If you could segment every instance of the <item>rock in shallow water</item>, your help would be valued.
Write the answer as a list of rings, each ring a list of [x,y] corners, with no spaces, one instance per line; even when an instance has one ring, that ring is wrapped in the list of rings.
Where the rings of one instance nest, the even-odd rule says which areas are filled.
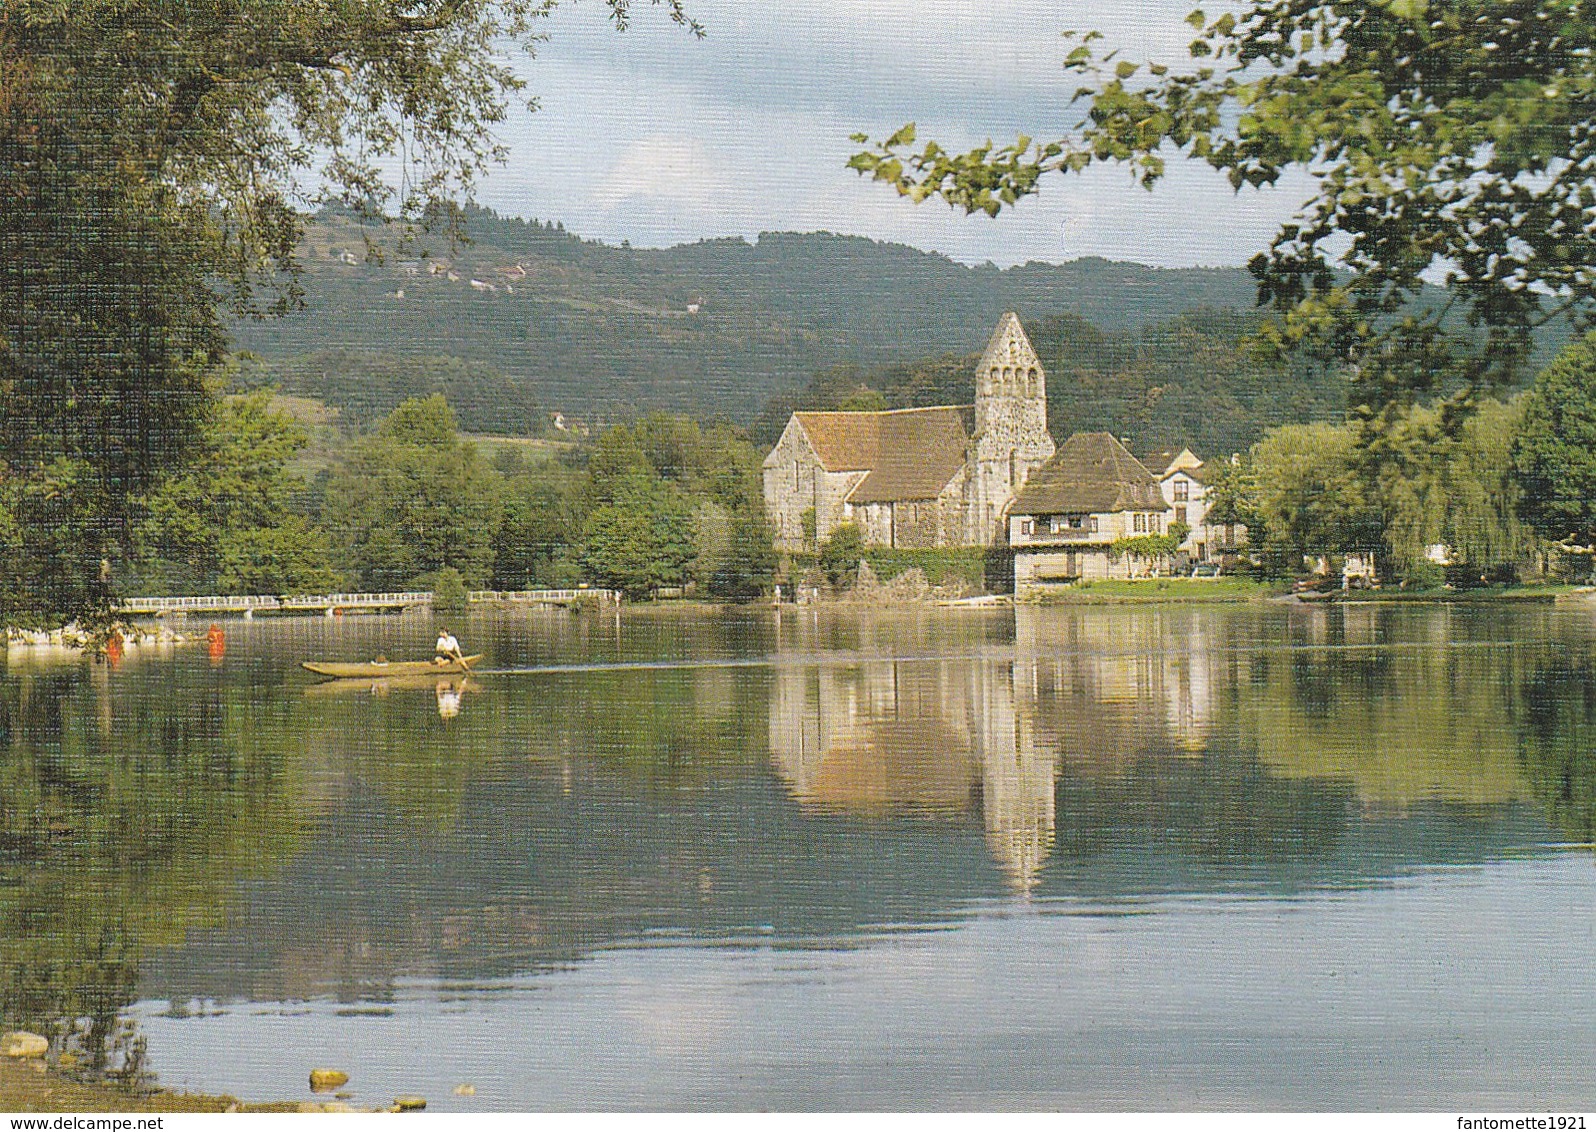
[[[424,1097],[410,1095],[395,1097],[395,1106],[398,1111],[418,1111],[426,1108],[427,1103]]]
[[[338,1089],[349,1081],[348,1074],[340,1070],[329,1068],[317,1068],[311,1070],[309,1076],[310,1089],[314,1092],[328,1092]]]
[[[24,1031],[11,1031],[0,1037],[0,1051],[6,1056],[16,1058],[40,1058],[45,1056],[49,1048],[49,1040],[40,1035]]]

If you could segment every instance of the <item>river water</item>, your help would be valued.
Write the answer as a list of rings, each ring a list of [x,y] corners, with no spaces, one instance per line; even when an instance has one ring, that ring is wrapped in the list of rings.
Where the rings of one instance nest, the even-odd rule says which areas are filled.
[[[86,1070],[260,1100],[304,1098],[311,1066],[346,1069],[356,1105],[419,1092],[433,1109],[1592,1109],[1596,1098],[1596,615],[1556,607],[1265,606],[902,611],[477,613],[450,624],[482,669],[468,680],[317,686],[299,660],[427,656],[438,623],[423,615],[229,621],[223,658],[196,646],[133,649],[118,667],[12,654],[0,690],[0,1021],[45,1031]]]

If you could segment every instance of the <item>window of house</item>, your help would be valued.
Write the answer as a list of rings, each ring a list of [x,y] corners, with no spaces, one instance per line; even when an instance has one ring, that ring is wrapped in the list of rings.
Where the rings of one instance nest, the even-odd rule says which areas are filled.
[[[1187,524],[1187,508],[1182,504],[1177,504],[1174,508],[1174,523]],[[1177,499],[1180,495],[1177,491]]]
[[[1095,515],[1089,518],[1089,528],[1092,533],[1098,532],[1099,526],[1098,519]]]
[[[1028,536],[1034,534],[1034,520],[1027,519],[1020,522],[1020,529],[1022,534]]]
[[[1143,513],[1134,513],[1133,518],[1133,532],[1139,534],[1146,533],[1147,528],[1146,521],[1146,515]]]
[[[1189,500],[1189,482],[1183,479],[1177,479],[1174,483],[1173,493],[1175,501],[1183,502]]]

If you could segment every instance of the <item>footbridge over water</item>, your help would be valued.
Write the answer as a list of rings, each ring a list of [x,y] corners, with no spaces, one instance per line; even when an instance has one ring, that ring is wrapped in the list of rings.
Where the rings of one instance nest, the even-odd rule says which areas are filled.
[[[342,611],[365,610],[385,611],[432,606],[435,595],[430,591],[391,591],[374,593],[359,592],[293,595],[224,595],[126,598],[120,605],[120,612],[130,615],[165,616],[200,614],[233,613],[251,617],[256,613],[322,612],[330,616]],[[618,602],[621,596],[617,591],[597,589],[562,589],[558,590],[472,591],[467,596],[471,604],[564,605],[592,601]]]

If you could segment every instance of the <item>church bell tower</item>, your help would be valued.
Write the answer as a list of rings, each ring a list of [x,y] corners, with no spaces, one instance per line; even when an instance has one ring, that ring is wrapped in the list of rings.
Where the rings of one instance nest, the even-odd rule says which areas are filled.
[[[1046,377],[1038,357],[1014,311],[1003,314],[978,365],[976,375],[971,512],[977,526],[975,534],[990,533],[1031,472],[1052,457],[1056,448],[1047,429]]]

